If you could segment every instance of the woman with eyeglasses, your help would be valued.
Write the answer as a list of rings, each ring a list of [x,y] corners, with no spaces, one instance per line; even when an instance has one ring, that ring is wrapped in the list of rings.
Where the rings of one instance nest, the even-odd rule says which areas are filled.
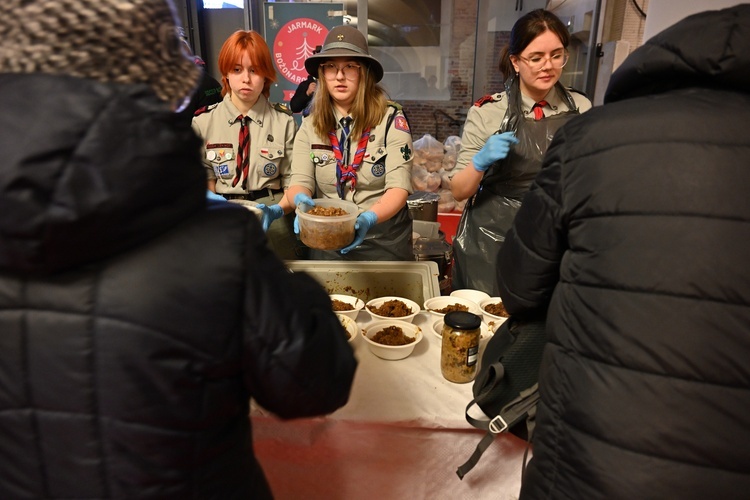
[[[360,209],[355,226],[355,240],[339,251],[310,250],[310,259],[322,260],[413,260],[411,219],[407,208],[407,197],[411,193],[412,139],[407,120],[400,106],[388,100],[385,90],[377,83],[383,78],[383,66],[370,55],[366,38],[355,27],[340,25],[329,32],[320,52],[309,57],[304,64],[308,72],[318,76],[319,84],[312,101],[309,116],[304,118],[294,142],[291,180],[286,196],[291,205],[314,204],[313,198],[334,198],[354,202]]]
[[[506,79],[504,92],[482,97],[468,111],[462,138],[462,145],[451,181],[451,192],[458,201],[469,198],[453,241],[454,260],[452,289],[472,288],[497,296],[499,291],[494,272],[487,272],[496,265],[496,258],[524,194],[540,169],[543,156],[556,130],[570,118],[591,108],[591,102],[580,92],[565,88],[558,82],[568,58],[567,48],[570,38],[566,26],[551,12],[539,8],[523,16],[513,25],[509,43],[501,53],[500,70]]]

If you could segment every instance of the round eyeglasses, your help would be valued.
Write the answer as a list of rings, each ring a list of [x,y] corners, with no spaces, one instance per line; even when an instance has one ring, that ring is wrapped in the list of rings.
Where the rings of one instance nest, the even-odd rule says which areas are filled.
[[[518,58],[524,61],[532,71],[538,72],[542,70],[548,60],[554,69],[560,69],[564,67],[569,60],[569,56],[567,52],[563,52],[554,54],[548,57],[544,57],[540,55],[533,55],[530,59],[519,55]]]
[[[355,80],[359,75],[360,65],[352,63],[347,63],[341,66],[338,66],[332,63],[325,63],[321,65],[324,77],[330,80],[335,79],[338,75],[339,71],[341,71],[347,80]]]

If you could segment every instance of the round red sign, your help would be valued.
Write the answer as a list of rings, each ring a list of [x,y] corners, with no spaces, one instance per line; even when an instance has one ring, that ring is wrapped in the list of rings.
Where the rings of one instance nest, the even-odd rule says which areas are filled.
[[[279,72],[283,77],[294,84],[298,84],[308,77],[304,64],[305,60],[312,54],[317,45],[322,45],[328,32],[328,28],[314,19],[306,18],[298,18],[285,24],[278,32],[274,41],[273,50],[274,61]]]

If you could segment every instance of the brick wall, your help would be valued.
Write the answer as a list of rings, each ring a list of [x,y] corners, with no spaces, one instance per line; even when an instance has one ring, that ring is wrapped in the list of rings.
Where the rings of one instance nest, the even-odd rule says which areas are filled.
[[[477,2],[454,2],[451,25],[451,41],[448,71],[450,83],[449,88],[450,96],[448,100],[421,100],[417,101],[405,100],[399,101],[408,117],[414,140],[418,140],[425,134],[430,134],[442,143],[449,135],[458,135],[469,107],[472,103],[472,84],[474,77],[474,55],[476,43],[477,9]]]
[[[631,0],[615,0],[607,5],[606,19],[604,29],[604,42],[615,41],[627,41],[630,45],[630,53],[642,44],[645,25],[645,19],[640,14],[633,4]],[[636,0],[641,9],[645,12],[647,12],[649,0]]]

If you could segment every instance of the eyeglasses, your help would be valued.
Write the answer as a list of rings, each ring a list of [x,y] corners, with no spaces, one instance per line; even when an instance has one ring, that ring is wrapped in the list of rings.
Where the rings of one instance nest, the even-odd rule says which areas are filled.
[[[339,71],[341,71],[347,80],[355,80],[359,75],[360,65],[351,63],[344,64],[343,66],[338,66],[332,63],[326,63],[321,65],[325,78],[330,80],[335,79],[338,75]]]
[[[533,71],[541,71],[548,60],[553,68],[560,69],[565,66],[569,59],[569,56],[567,52],[554,54],[548,57],[543,57],[539,55],[535,55],[530,58],[526,58],[519,55],[519,58],[528,64],[529,68]]]

